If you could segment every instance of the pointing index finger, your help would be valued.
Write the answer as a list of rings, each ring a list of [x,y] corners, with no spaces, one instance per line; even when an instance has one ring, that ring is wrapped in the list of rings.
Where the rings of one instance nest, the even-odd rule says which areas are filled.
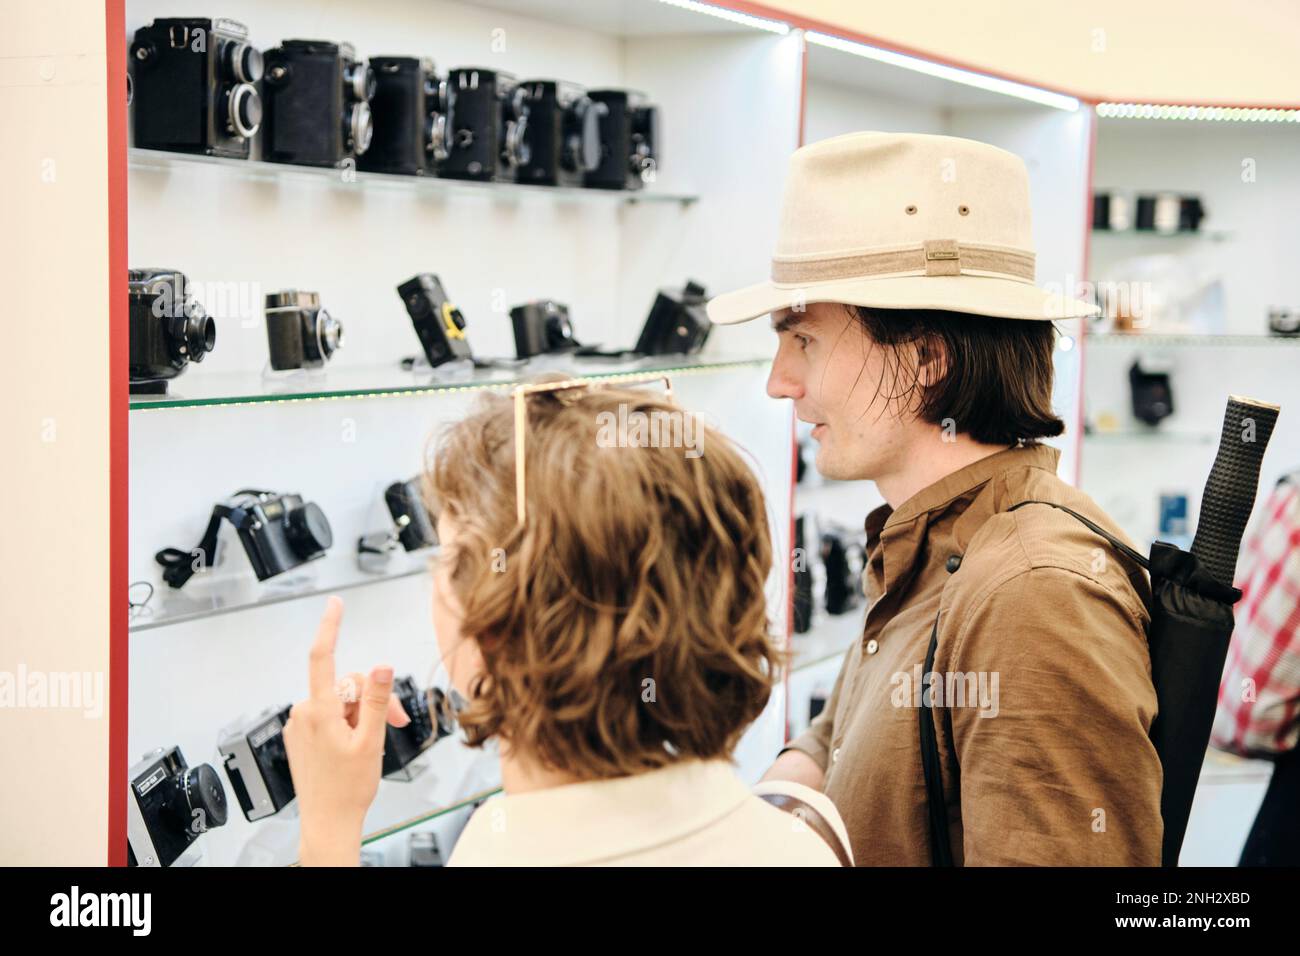
[[[309,691],[312,698],[337,700],[335,689],[335,665],[334,654],[343,608],[342,600],[337,596],[331,596],[327,602],[326,608],[322,616],[317,636],[312,646],[309,657]]]

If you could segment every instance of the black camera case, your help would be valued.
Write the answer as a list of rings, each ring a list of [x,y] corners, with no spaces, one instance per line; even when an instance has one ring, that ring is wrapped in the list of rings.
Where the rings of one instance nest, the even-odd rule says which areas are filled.
[[[514,181],[517,169],[529,162],[527,131],[529,120],[526,92],[509,73],[469,67],[452,69],[447,78],[451,115],[448,156],[439,169],[440,177],[486,181]]]
[[[681,291],[661,290],[658,294],[641,332],[635,351],[644,355],[691,354],[699,351],[707,341],[712,325],[706,314],[706,299],[704,287],[698,283],[688,280]]]
[[[199,18],[163,18],[137,30],[131,48],[134,145],[138,147],[245,159],[249,157],[251,139],[258,132],[262,119],[262,100],[255,86],[262,75],[263,57],[248,41],[248,29],[234,20]]]
[[[129,321],[129,380],[131,393],[164,393],[169,380],[181,374],[190,362],[200,362],[215,345],[216,323],[190,295],[186,277],[175,269],[145,269],[128,271]]]
[[[341,323],[321,307],[318,292],[285,290],[267,295],[265,301],[266,323],[271,368],[277,371],[321,368],[343,344],[343,328]]]
[[[588,94],[594,102],[605,107],[598,120],[600,143],[600,159],[596,168],[586,173],[583,183],[588,187],[608,189],[641,189],[647,177],[659,164],[658,108],[647,103],[641,94],[624,90],[593,90]]]
[[[540,300],[513,307],[510,311],[518,359],[525,359],[535,355],[576,350],[581,345],[575,340],[567,306],[551,300]]]
[[[591,99],[583,88],[574,84],[548,80],[532,80],[521,84],[527,96],[528,114],[525,135],[528,158],[517,170],[516,179],[518,183],[558,186],[581,187],[587,174],[597,168],[601,158],[600,118],[607,110],[606,106]]]
[[[262,141],[263,159],[274,162],[326,167],[338,166],[367,152],[374,132],[369,102],[375,91],[375,77],[367,62],[358,58],[351,44],[311,40],[285,40],[277,47],[267,51],[264,82],[265,118]]]
[[[376,81],[375,95],[370,102],[374,131],[369,148],[357,160],[358,168],[365,171],[409,175],[434,175],[440,162],[447,157],[449,94],[448,82],[437,77],[432,60],[411,57],[383,56],[369,59]]]
[[[462,313],[448,299],[439,278],[435,275],[426,273],[415,276],[397,287],[430,366],[436,367],[450,361],[473,358],[465,333],[466,321]]]
[[[227,803],[224,789],[215,770],[206,763],[190,768],[178,746],[166,750],[160,749],[148,754],[128,771],[128,808],[127,813],[128,865],[169,867],[204,832],[225,825],[227,818]]]

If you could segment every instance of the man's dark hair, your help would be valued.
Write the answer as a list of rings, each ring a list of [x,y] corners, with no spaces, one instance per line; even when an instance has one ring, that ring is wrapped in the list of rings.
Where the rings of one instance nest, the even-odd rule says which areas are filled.
[[[912,341],[946,357],[946,371],[938,381],[926,386],[920,382],[919,369],[905,370],[899,352],[887,349],[885,379],[892,379],[886,396],[900,399],[904,407],[912,407],[922,420],[939,426],[952,419],[957,430],[982,443],[1010,445],[1063,434],[1065,424],[1052,410],[1053,363],[1056,329],[1051,321],[996,318],[941,310],[918,309],[898,310],[848,306],[873,342],[892,347]]]

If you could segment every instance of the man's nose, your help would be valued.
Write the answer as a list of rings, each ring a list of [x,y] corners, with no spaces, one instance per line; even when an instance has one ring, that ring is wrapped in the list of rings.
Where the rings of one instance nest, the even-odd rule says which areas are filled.
[[[781,348],[774,359],[767,383],[766,390],[769,397],[776,399],[786,399],[797,400],[803,398],[804,392],[802,382],[793,374],[789,362],[784,359],[785,348]]]

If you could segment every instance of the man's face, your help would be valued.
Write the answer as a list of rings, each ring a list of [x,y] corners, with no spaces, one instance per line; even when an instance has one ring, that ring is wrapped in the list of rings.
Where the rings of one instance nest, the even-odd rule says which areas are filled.
[[[890,397],[895,388],[895,361],[886,347],[876,344],[846,306],[835,303],[812,303],[797,312],[787,309],[773,314],[772,322],[779,335],[779,346],[766,387],[770,397],[792,399],[798,419],[815,425],[811,436],[817,441],[816,468],[827,478],[845,480],[876,479],[896,469],[917,437],[918,421],[907,411],[908,401]],[[909,351],[896,355],[902,365],[900,380],[907,382]]]

